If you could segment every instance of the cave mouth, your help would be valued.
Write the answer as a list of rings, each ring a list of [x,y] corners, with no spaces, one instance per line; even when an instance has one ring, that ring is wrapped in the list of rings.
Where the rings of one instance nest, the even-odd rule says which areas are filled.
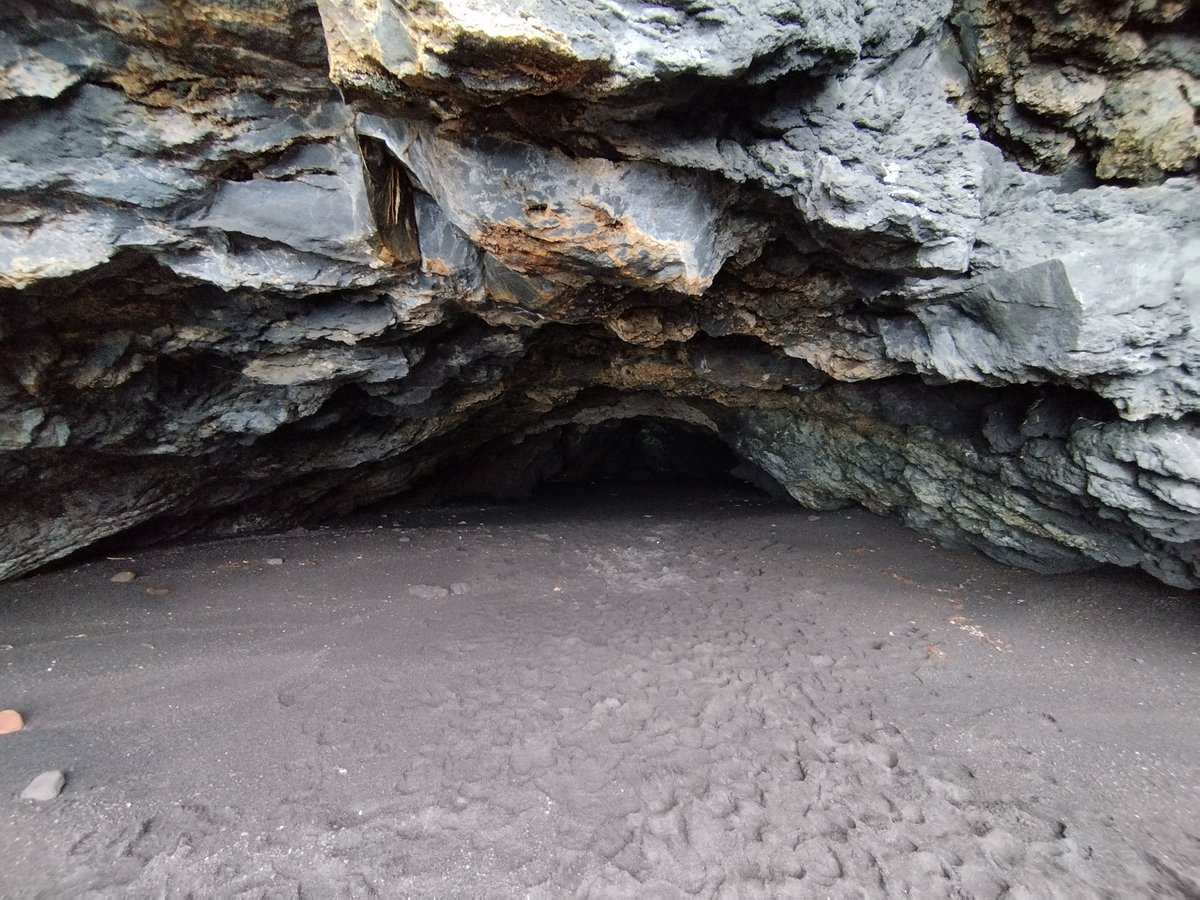
[[[361,525],[399,513],[414,525],[440,522],[441,512],[466,506],[516,512],[516,507],[551,508],[572,518],[601,518],[642,505],[693,516],[698,508],[755,503],[795,505],[795,500],[765,471],[739,455],[718,431],[673,415],[652,413],[559,422],[553,426],[512,432],[480,441],[465,433],[455,433],[433,450],[421,475],[405,465],[399,468],[405,489],[358,494],[353,503],[326,502],[327,488],[321,485],[314,503],[289,515],[272,515],[269,506],[215,507],[212,515],[165,515],[97,540],[42,569],[53,570],[106,558],[113,559],[154,546],[200,544],[244,535],[281,533],[295,526],[306,529]]]
[[[419,506],[469,499],[512,501],[576,486],[603,485],[613,494],[681,493],[734,489],[779,497],[787,494],[757,467],[744,461],[716,432],[690,422],[664,417],[640,415],[591,423],[566,423],[545,430],[495,439],[450,467],[443,466],[412,489],[384,503]]]

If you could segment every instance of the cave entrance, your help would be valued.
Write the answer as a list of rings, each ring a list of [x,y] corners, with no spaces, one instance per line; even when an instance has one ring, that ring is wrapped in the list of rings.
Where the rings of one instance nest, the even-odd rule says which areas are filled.
[[[716,432],[682,420],[651,416],[637,416],[590,423],[569,423],[538,432],[494,440],[452,466],[452,472],[440,467],[426,482],[405,496],[405,505],[420,505],[469,498],[508,500],[525,498],[566,486],[603,485],[612,493],[674,493],[720,489],[753,490],[777,496],[783,491],[764,472],[743,462]]]
[[[462,432],[450,434],[430,467],[404,490],[346,505],[322,504],[317,513],[293,521],[306,527],[331,527],[342,519],[361,524],[398,515],[411,526],[443,523],[447,510],[494,508],[498,515],[553,515],[599,518],[653,509],[687,517],[752,505],[795,504],[783,488],[763,470],[741,458],[716,431],[683,419],[659,415],[633,415],[582,422],[570,421],[540,430],[478,439]],[[66,558],[66,564],[108,556],[123,557],[132,550],[187,537],[203,538],[249,530],[236,518],[234,528],[222,527],[221,520],[192,516],[164,516],[99,541]]]

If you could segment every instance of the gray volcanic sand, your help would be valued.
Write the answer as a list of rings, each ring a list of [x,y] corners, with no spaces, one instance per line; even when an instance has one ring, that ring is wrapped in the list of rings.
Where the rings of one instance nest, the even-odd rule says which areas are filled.
[[[865,512],[811,513],[736,489],[658,489],[560,488],[525,506],[459,505],[418,512],[377,512],[328,529],[139,552],[133,561],[97,559],[0,587],[0,702],[24,712],[28,729],[0,740],[0,896],[596,896],[991,897],[1196,896],[1200,891],[1200,610],[1197,598],[1125,572],[1043,578],[940,547]],[[41,806],[17,798],[32,777],[55,767],[68,773],[63,796]],[[130,585],[108,581],[124,568],[139,573]]]

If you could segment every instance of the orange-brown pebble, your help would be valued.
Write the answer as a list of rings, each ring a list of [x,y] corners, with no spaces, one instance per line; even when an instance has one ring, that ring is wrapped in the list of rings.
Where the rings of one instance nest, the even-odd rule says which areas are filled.
[[[0,711],[0,735],[14,733],[20,731],[24,728],[24,720],[20,713],[15,710],[9,709]]]

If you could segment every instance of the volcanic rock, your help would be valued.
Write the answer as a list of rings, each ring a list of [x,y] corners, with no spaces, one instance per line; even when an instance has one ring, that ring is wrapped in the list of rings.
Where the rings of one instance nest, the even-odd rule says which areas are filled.
[[[1106,563],[1139,567],[1178,587],[1200,585],[1200,206],[1196,181],[1200,65],[1193,4],[1176,0],[1119,5],[958,0],[558,3],[207,0],[195,4],[12,0],[0,12],[0,155],[0,497],[0,577],[14,577],[99,541],[140,542],[301,525],[398,495],[519,494],[552,477],[710,471],[715,460],[818,511],[856,502],[943,539],[1050,572]]]

